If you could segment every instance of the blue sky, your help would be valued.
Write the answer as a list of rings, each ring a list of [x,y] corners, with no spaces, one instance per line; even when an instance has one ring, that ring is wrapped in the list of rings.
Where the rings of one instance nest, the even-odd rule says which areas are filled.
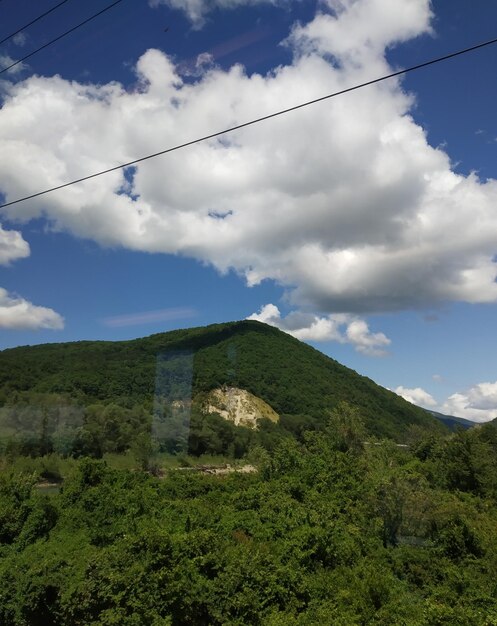
[[[481,421],[497,416],[496,314],[497,197],[496,46],[289,115],[208,144],[161,157],[123,175],[119,173],[4,209],[0,221],[0,347],[85,339],[126,339],[172,329],[256,316],[305,340],[353,369],[425,406]],[[497,5],[488,1],[368,0],[285,0],[163,0],[152,5],[145,0],[124,0],[113,9],[0,78],[0,190],[7,201],[336,90],[495,37]],[[0,48],[0,62],[21,57],[108,4],[102,0],[71,1]],[[56,3],[19,1],[0,4],[2,38]]]

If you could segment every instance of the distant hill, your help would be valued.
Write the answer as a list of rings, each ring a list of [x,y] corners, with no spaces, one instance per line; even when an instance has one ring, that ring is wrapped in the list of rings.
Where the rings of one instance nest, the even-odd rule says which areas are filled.
[[[273,327],[254,321],[240,321],[157,334],[140,339],[118,342],[88,341],[20,347],[0,352],[0,406],[30,394],[58,394],[69,397],[83,406],[112,403],[126,407],[141,405],[150,411],[157,396],[184,403],[190,398],[194,402],[211,391],[226,386],[244,389],[266,402],[281,418],[279,428],[294,430],[303,426],[324,424],[333,408],[342,400],[358,407],[369,431],[373,435],[402,440],[410,424],[441,431],[445,429],[432,414],[415,406],[308,345]]]
[[[473,427],[477,424],[472,421],[467,419],[454,416],[447,415],[434,411],[430,410],[429,412],[433,415],[439,420],[452,430],[456,430],[458,428],[468,429]]]

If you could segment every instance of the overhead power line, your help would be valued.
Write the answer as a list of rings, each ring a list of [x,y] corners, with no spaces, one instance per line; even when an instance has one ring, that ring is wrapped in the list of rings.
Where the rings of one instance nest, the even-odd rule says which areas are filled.
[[[306,107],[380,82],[454,58],[497,43],[497,37],[461,50],[385,75],[321,97],[263,116],[220,131],[215,132],[201,137],[136,159],[71,181],[0,205],[0,209],[62,189],[124,168],[132,166],[150,159],[182,149],[220,136]]]
[[[101,15],[124,0],[115,0],[115,1],[101,10],[55,38],[38,48],[4,68],[0,70],[0,74],[4,73],[33,56],[42,50],[50,46],[63,38]]]
[[[0,40],[0,45],[4,43],[32,25],[39,21],[43,18],[51,13],[70,0],[63,0],[48,10],[41,14],[37,17],[14,32]]]

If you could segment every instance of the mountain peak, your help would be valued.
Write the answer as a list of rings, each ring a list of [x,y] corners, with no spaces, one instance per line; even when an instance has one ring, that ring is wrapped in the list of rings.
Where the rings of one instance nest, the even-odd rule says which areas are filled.
[[[404,438],[410,425],[415,424],[428,428],[442,428],[433,416],[313,348],[272,326],[253,320],[241,320],[208,326],[177,330],[123,342],[84,342],[52,344],[14,349],[0,353],[0,401],[9,402],[13,392],[63,394],[85,406],[96,403],[152,406],[156,396],[160,370],[167,360],[168,389],[181,388],[193,399],[225,386],[245,390],[263,401],[282,418],[281,427],[304,422],[310,427],[321,427],[338,404],[344,401],[358,408],[370,433],[399,440]]]

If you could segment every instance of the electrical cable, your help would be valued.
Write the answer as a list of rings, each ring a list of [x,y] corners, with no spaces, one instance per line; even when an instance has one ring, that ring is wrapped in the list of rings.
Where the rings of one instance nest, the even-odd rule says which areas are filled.
[[[64,4],[70,0],[62,0],[61,2],[54,6],[37,17],[17,30],[1,40],[0,41],[0,45],[4,43],[32,25],[51,13]]]
[[[162,155],[176,151],[205,141],[285,114],[368,86],[382,82],[388,79],[403,75],[462,55],[497,43],[497,37],[461,50],[394,72],[321,97],[245,122],[224,130],[218,131],[204,136],[154,153],[80,178],[0,205],[0,209],[50,193],[54,191],[116,171]]]
[[[34,55],[44,49],[71,33],[83,26],[104,13],[118,4],[124,0],[115,0],[115,1],[101,10],[65,32],[18,60],[14,62],[8,66],[0,70],[0,74],[6,72]]]

